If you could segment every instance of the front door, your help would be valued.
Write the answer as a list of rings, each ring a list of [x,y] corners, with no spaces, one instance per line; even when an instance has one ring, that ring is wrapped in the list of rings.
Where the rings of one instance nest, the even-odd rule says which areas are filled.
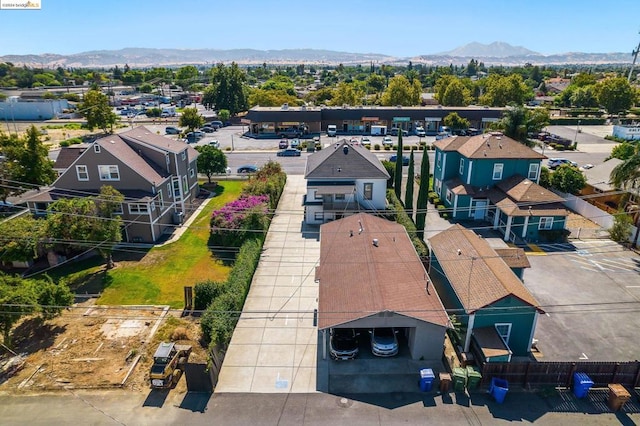
[[[486,213],[487,201],[477,201],[475,205],[474,218],[474,220],[483,220],[485,217]]]

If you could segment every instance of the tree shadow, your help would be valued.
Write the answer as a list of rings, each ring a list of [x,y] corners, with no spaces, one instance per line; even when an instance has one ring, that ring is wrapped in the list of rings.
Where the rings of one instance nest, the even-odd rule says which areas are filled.
[[[12,335],[15,352],[22,353],[33,353],[41,350],[50,348],[55,343],[56,337],[66,331],[66,326],[61,326],[43,323],[43,320],[39,317],[32,317],[23,321],[12,330]]]

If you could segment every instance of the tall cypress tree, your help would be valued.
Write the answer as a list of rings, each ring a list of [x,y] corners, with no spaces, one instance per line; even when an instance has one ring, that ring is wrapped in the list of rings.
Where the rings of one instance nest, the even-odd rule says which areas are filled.
[[[413,205],[414,183],[414,152],[415,151],[411,150],[409,163],[408,170],[408,175],[405,193],[405,209],[409,217],[413,219]]]
[[[420,175],[420,182],[418,196],[416,204],[416,226],[419,238],[424,239],[424,233],[427,211],[427,204],[429,188],[430,174],[430,168],[428,151],[425,149],[423,152]]]
[[[398,128],[398,137],[397,152],[395,170],[395,177],[394,188],[396,196],[401,201],[401,193],[402,171],[402,154],[403,150],[402,135],[402,130]]]

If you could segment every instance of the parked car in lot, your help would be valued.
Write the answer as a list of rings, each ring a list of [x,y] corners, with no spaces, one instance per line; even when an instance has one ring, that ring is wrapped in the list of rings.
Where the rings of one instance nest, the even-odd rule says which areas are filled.
[[[284,139],[283,139],[279,141],[279,146],[278,144],[279,149],[285,149],[289,147],[289,143],[288,140]]]
[[[371,145],[371,141],[369,137],[365,136],[363,136],[360,141],[360,143],[364,146],[369,146]]]
[[[370,331],[371,345],[373,355],[381,357],[390,357],[398,354],[399,348],[397,337],[397,331],[393,328],[385,327],[387,328],[375,328]]]
[[[217,130],[218,129],[225,126],[224,125],[221,121],[212,121],[210,122],[205,124],[205,126],[211,127]]]
[[[423,127],[419,126],[415,129],[416,136],[421,137],[425,137],[426,135],[426,133]]]
[[[398,136],[399,130],[401,129],[397,128],[392,128],[389,130],[389,134],[393,136]],[[408,136],[408,131],[406,130],[402,130],[402,135],[404,136]]]
[[[181,133],[180,129],[177,128],[172,126],[167,126],[165,129],[165,134],[179,134]]]
[[[195,143],[204,138],[205,137],[205,133],[197,130],[192,132],[187,133],[186,138],[187,142],[190,143]]]
[[[293,148],[289,148],[278,151],[276,155],[279,157],[287,157],[300,156],[301,152],[297,149]]]
[[[208,126],[204,126],[199,130],[205,133],[212,133],[216,131],[217,130],[213,127]]]
[[[208,142],[208,145],[213,147],[216,148],[220,148],[220,144],[218,140],[212,140]]]
[[[349,360],[355,358],[359,351],[358,344],[357,334],[355,330],[351,328],[334,328],[330,330],[330,356],[336,360]]]
[[[291,139],[290,147],[293,148],[298,148],[300,146],[300,142],[299,139],[293,139],[292,141]]]
[[[243,165],[237,168],[237,172],[238,174],[247,173],[255,173],[258,171],[258,167],[254,165]]]
[[[393,144],[393,139],[391,137],[387,136],[385,136],[382,141],[382,144],[385,146],[392,146]]]
[[[403,155],[402,158],[402,165],[404,166],[408,166],[410,161],[409,157]],[[394,162],[394,164],[397,160],[397,155],[392,155],[389,159],[390,162]]]
[[[564,164],[567,164],[573,166],[573,167],[577,167],[579,165],[575,162],[569,160],[565,158],[550,158],[548,161],[548,165],[549,169],[554,170],[558,167]]]

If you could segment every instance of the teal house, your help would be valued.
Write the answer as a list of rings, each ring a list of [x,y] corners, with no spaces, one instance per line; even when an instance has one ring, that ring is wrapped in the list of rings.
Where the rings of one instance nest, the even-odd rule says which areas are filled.
[[[435,142],[434,190],[450,212],[450,216],[454,221],[471,220],[491,222],[493,228],[502,232],[505,241],[515,242],[521,240],[529,242],[554,241],[563,236],[568,212],[562,204],[562,198],[539,185],[541,162],[545,156],[518,142],[497,132],[492,132],[470,137],[455,137],[443,139]]]
[[[485,239],[456,223],[450,228],[435,235],[428,240],[432,255],[429,267],[429,275],[448,312],[454,314],[461,325],[461,352],[475,354],[483,362],[509,362],[514,357],[526,357],[530,353],[538,317],[543,311],[536,300],[526,288],[514,271],[514,265],[518,269],[528,266],[528,261],[522,261],[518,258],[525,256],[523,251],[509,251],[497,252]]]

